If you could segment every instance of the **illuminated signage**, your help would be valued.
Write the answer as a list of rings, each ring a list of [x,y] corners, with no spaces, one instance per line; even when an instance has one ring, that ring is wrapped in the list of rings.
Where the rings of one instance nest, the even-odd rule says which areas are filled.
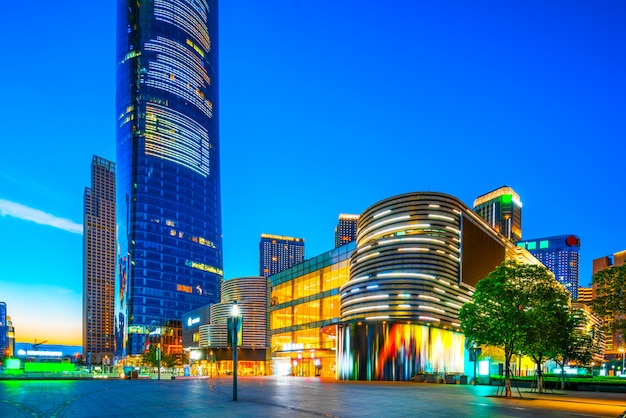
[[[57,351],[37,350],[39,351],[31,350],[19,350],[17,355],[24,355],[36,357],[62,357],[63,353],[61,351]]]
[[[300,343],[299,344],[293,343],[289,343],[287,344],[283,344],[282,349],[282,351],[292,351],[303,350],[304,348],[304,344]]]
[[[189,317],[187,321],[187,324],[189,327],[196,324],[200,323],[200,317],[196,317],[194,318]]]

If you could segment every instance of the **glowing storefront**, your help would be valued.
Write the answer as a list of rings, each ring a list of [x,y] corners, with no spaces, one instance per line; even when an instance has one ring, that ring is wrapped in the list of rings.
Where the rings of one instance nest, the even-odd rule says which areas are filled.
[[[506,259],[516,259],[523,262],[539,264],[530,254],[496,232],[482,219],[458,199],[445,193],[406,193],[386,199],[370,207],[359,217],[356,249],[350,258],[350,280],[340,287],[341,323],[338,327],[338,378],[348,380],[409,380],[418,372],[449,374],[464,374],[468,358],[458,319],[460,307],[471,299],[475,284]]]
[[[336,377],[336,337],[334,324],[338,323],[340,315],[339,306],[339,288],[349,280],[349,258],[356,247],[353,242],[305,261],[268,278],[270,304],[269,309],[269,333],[271,352],[272,373],[282,375]]]

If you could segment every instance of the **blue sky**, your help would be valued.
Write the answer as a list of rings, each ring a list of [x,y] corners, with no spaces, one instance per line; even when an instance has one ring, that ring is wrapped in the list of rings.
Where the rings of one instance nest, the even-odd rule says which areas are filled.
[[[523,237],[528,239],[561,234],[578,234],[581,239],[581,286],[590,283],[592,259],[625,249],[626,225],[622,220],[626,200],[622,185],[626,131],[626,24],[626,5],[623,1],[527,2],[392,1],[380,3],[356,1],[275,1],[233,0],[220,2],[220,125],[225,278],[257,274],[260,233],[269,233],[304,237],[308,258],[333,248],[333,231],[339,213],[359,213],[382,198],[410,191],[437,191],[457,196],[470,207],[476,197],[503,185],[512,186],[523,202]],[[0,78],[3,82],[0,100],[0,300],[5,301],[16,328],[17,341],[48,340],[53,343],[80,344],[82,278],[82,193],[88,182],[92,154],[115,160],[115,2],[32,1],[27,8],[11,2],[3,8]]]

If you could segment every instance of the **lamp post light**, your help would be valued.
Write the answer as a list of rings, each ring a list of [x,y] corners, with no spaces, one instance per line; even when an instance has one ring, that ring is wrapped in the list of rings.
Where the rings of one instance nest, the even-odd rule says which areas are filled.
[[[624,374],[625,360],[625,351],[624,347],[621,347],[617,350],[621,353],[622,357],[622,367],[621,374]]]
[[[209,366],[209,378],[212,378],[213,359],[213,351],[210,351]]]
[[[242,317],[240,311],[237,301],[233,300],[232,302],[231,317],[229,318],[230,326],[229,333],[232,347],[233,351],[233,401],[237,401],[237,385],[238,363],[238,351],[237,347],[238,343],[239,329],[241,326]]]
[[[473,385],[476,386],[477,384],[477,365],[479,352],[481,351],[479,347],[474,343],[473,343],[470,349],[471,357],[470,361],[471,360],[473,359],[474,365],[474,374]]]
[[[150,332],[149,336],[158,336],[158,341],[156,351],[156,355],[158,374],[157,380],[161,380],[161,341],[162,331],[161,327],[157,327],[156,329],[151,332]]]

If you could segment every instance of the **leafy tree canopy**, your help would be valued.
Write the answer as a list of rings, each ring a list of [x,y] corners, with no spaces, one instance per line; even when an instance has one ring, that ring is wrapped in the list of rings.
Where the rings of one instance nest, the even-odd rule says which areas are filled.
[[[488,345],[512,349],[519,348],[530,326],[528,312],[539,315],[538,308],[542,299],[556,289],[555,280],[543,266],[519,264],[513,261],[505,261],[486,277],[478,282],[471,302],[464,305],[460,312],[461,325],[467,340],[478,345]]]
[[[469,344],[496,346],[502,348],[505,353],[505,374],[506,396],[510,398],[510,365],[511,355],[521,350],[540,354],[539,358],[552,351],[553,347],[547,336],[550,329],[557,326],[559,321],[566,317],[569,295],[565,290],[553,277],[545,267],[537,265],[519,264],[514,261],[505,261],[486,277],[478,282],[472,301],[463,305],[459,315],[462,329]]]

